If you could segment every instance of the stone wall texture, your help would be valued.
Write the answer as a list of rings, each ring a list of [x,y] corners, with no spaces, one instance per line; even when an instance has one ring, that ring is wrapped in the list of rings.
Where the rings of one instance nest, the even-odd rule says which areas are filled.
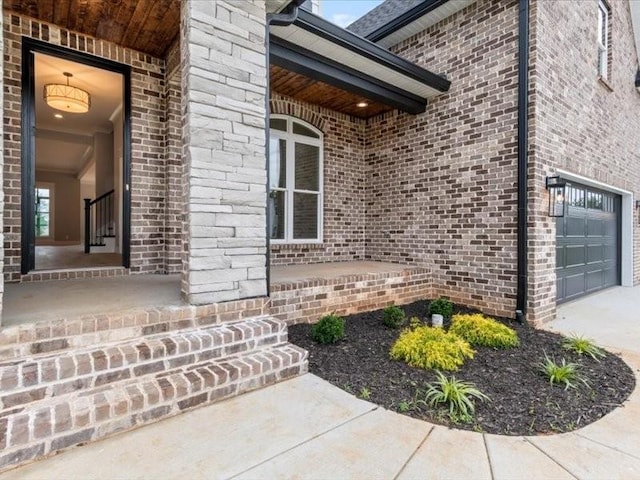
[[[266,18],[264,2],[257,0],[241,2],[206,2],[191,0],[182,3],[181,49],[182,53],[183,180],[186,211],[184,233],[183,294],[192,304],[211,303],[266,295],[266,167],[265,144],[266,86],[265,26]]]

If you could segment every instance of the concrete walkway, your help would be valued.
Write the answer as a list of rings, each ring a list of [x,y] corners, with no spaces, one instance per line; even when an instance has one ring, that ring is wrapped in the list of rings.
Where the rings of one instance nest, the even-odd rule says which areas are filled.
[[[199,409],[162,422],[64,453],[43,461],[6,473],[1,479],[212,479],[223,478],[266,479],[277,478],[340,479],[344,478],[403,479],[427,478],[474,479],[640,479],[640,389],[636,389],[626,404],[592,425],[567,434],[532,437],[509,437],[454,430],[409,418],[357,399],[311,374],[307,375],[215,405]],[[593,324],[601,312],[571,304],[560,309],[559,320],[550,326],[554,329],[586,334],[620,352],[636,373],[640,372],[640,343],[628,342],[631,335],[638,335],[637,311],[640,306],[640,288],[610,290],[587,299],[616,308],[605,312],[608,328]],[[638,299],[626,308],[617,309],[623,299]]]

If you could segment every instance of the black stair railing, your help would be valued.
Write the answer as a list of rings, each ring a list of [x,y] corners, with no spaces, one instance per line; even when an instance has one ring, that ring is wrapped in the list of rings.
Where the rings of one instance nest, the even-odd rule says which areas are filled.
[[[105,246],[105,238],[114,236],[114,190],[111,190],[93,200],[89,199],[84,199],[85,205],[85,238],[84,253],[90,253],[92,246]]]

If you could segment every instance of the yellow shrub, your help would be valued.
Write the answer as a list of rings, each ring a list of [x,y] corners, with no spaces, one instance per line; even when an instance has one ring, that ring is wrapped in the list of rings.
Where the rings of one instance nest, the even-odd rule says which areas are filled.
[[[490,317],[486,317],[481,314],[458,314],[453,316],[449,332],[454,333],[467,341],[474,346],[484,346],[496,348],[504,348],[517,347],[520,343],[516,332],[512,329]]]
[[[391,348],[390,354],[391,358],[404,361],[411,366],[427,369],[447,370],[455,371],[463,364],[466,358],[472,359],[475,353],[468,342],[454,334],[446,332],[442,329],[425,326],[419,326],[413,329],[405,329]]]

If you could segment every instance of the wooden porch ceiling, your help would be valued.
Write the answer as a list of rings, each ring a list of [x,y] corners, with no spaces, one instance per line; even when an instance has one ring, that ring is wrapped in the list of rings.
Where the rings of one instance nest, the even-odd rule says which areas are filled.
[[[270,86],[273,91],[302,101],[361,118],[368,118],[394,109],[394,108],[368,99],[361,96],[341,89],[274,65],[270,65]],[[367,107],[357,107],[358,102],[367,102]]]
[[[146,53],[158,58],[164,58],[169,48],[178,37],[180,26],[180,0],[4,0],[4,8],[22,14],[75,31]]]

